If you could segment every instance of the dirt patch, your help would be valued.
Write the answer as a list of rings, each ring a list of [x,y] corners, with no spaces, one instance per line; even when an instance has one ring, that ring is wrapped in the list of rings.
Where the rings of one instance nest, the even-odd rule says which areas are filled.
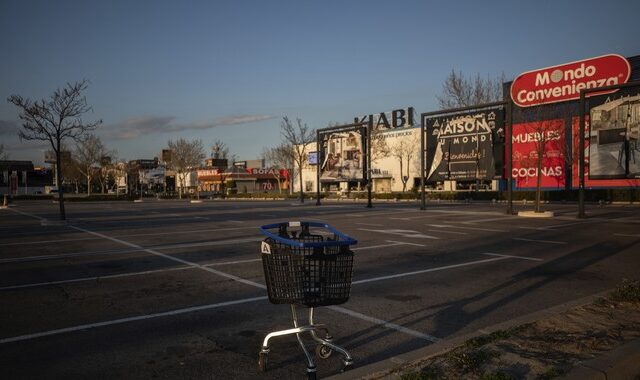
[[[483,380],[520,379],[550,379],[564,375],[579,362],[591,359],[615,348],[629,341],[640,338],[640,281],[625,281],[609,297],[596,300],[593,304],[577,307],[553,316],[507,330],[502,330],[467,340],[465,344],[438,356],[429,358],[406,367],[401,373],[391,374],[405,380],[448,379],[479,379]]]

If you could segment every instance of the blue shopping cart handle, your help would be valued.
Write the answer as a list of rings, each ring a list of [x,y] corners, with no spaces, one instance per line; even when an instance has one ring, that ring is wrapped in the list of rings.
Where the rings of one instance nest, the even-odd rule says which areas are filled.
[[[260,227],[261,232],[268,237],[286,245],[299,248],[322,247],[334,246],[353,245],[357,244],[357,240],[356,240],[327,224],[318,222],[313,222],[301,221],[299,222],[287,222],[264,225]],[[302,227],[304,226],[324,228],[331,232],[340,238],[340,240],[333,240],[318,242],[303,242],[286,238],[272,232],[268,229],[279,228],[282,226],[291,227]]]

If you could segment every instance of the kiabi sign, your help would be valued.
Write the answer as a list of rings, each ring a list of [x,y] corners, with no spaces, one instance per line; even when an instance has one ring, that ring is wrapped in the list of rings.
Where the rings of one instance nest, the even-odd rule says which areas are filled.
[[[630,64],[624,57],[614,54],[601,56],[564,64],[531,71],[520,74],[512,83],[510,93],[515,104],[521,107],[526,107],[538,105],[579,99],[581,90],[626,83],[630,77],[631,71]],[[592,93],[589,96],[600,95],[615,92],[615,90]]]
[[[369,120],[373,120],[373,126],[375,130],[402,128],[414,126],[414,107],[409,107],[405,109],[399,109],[388,112],[382,112],[378,114],[364,116],[359,118],[358,117],[354,118],[354,123],[360,123],[369,122]]]

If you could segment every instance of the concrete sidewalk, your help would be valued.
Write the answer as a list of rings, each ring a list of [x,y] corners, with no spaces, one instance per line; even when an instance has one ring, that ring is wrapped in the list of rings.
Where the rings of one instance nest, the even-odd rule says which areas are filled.
[[[431,345],[400,355],[396,356],[362,367],[357,367],[357,359],[353,370],[332,376],[328,379],[337,380],[364,379],[399,379],[411,365],[443,354],[457,347],[464,345],[466,341],[472,338],[502,330],[507,330],[522,325],[532,323],[539,320],[562,313],[574,308],[590,304],[596,300],[607,296],[611,291],[605,291],[530,314],[466,334],[449,339],[445,339]],[[640,339],[628,342],[596,358],[578,364],[564,377],[571,380],[586,379],[637,379],[640,374]]]

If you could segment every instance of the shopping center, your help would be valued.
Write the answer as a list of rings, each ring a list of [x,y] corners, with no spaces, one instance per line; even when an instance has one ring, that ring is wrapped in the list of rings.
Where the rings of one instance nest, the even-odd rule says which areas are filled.
[[[462,112],[423,110],[426,114],[411,106],[361,117],[354,116],[353,124],[320,130],[319,143],[308,144],[306,151],[309,157],[303,170],[303,190],[315,193],[319,178],[321,191],[353,192],[365,190],[369,170],[373,192],[400,192],[419,189],[421,178],[421,150],[425,156],[425,187],[430,190],[506,190],[507,164],[510,158],[514,190],[534,189],[541,172],[541,187],[546,190],[568,190],[578,188],[578,180],[580,113],[579,100],[581,91],[610,85],[631,84],[640,79],[640,56],[623,57],[616,53],[524,72],[511,81],[503,84],[503,103]],[[640,85],[593,93],[586,99],[585,136],[585,188],[626,188],[640,186],[640,147],[637,142],[640,134]],[[300,178],[296,170],[293,189],[300,189]],[[505,139],[507,130],[511,131],[511,153]],[[421,129],[425,129],[425,151],[421,147]],[[374,127],[369,140],[366,125]],[[370,164],[366,159],[370,149]]]

